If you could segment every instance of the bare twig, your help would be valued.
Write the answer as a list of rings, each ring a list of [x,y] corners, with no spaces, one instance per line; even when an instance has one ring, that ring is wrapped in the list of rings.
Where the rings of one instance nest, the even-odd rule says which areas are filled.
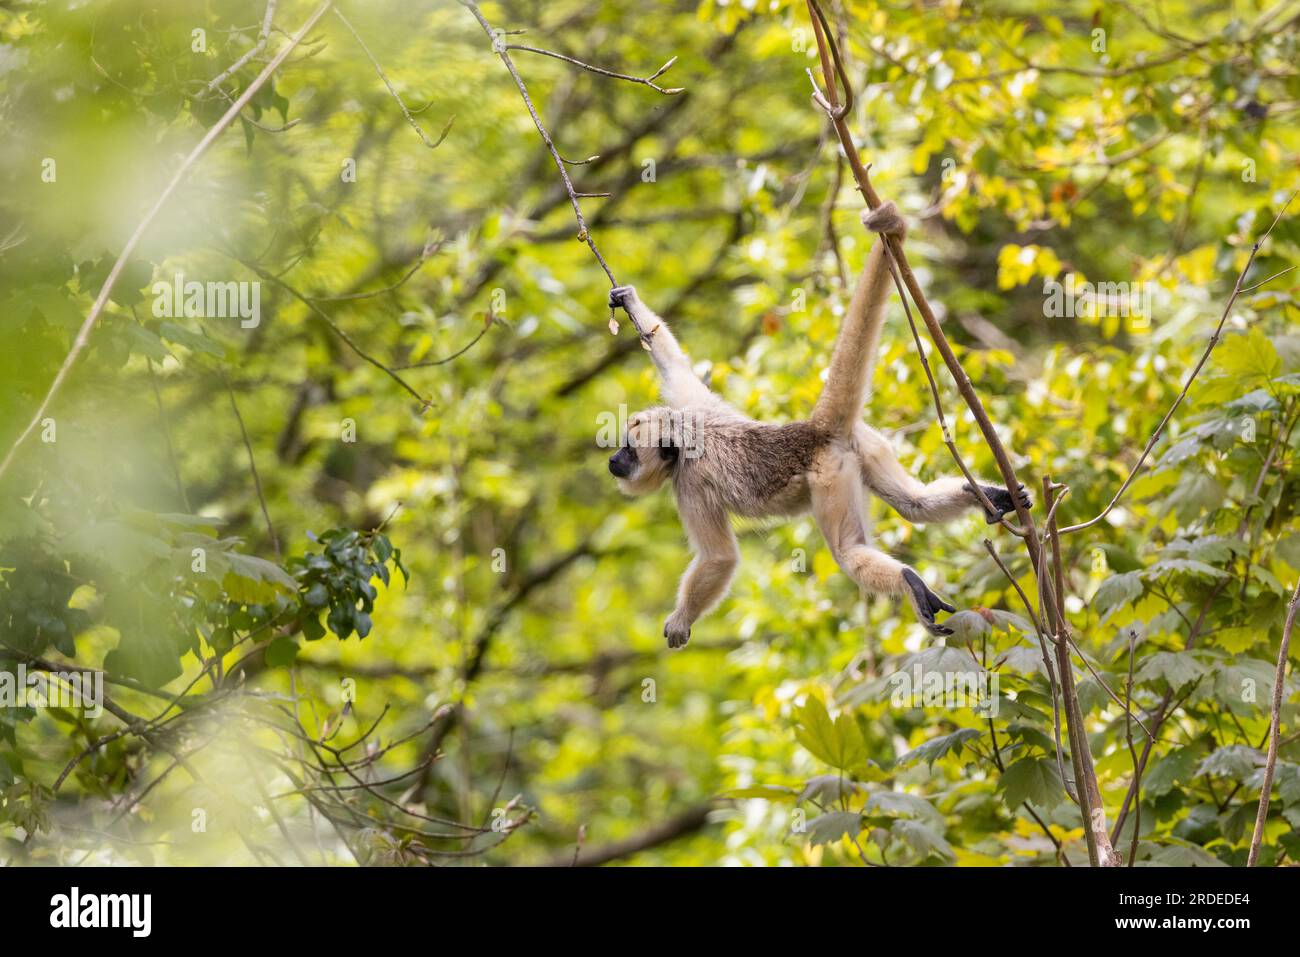
[[[397,281],[380,289],[362,292],[348,293],[333,295],[317,295],[306,297],[316,302],[352,301],[378,297],[398,290],[415,275],[432,256],[438,253],[445,244],[445,239],[427,243],[422,249],[418,260]]]
[[[652,82],[666,72],[677,60],[676,56],[672,57],[652,75],[643,78],[604,69],[569,56],[545,49],[519,44],[507,44],[504,49],[525,51],[562,60],[599,75],[645,85],[659,93],[670,96],[684,93],[686,88],[664,88]]]
[[[1147,442],[1138,460],[1130,471],[1128,476],[1107,506],[1096,516],[1088,521],[1062,528],[1061,535],[1089,528],[1104,519],[1115,507],[1133,482],[1176,411],[1186,397],[1193,383],[1205,365],[1218,342],[1232,308],[1242,291],[1242,284],[1264,242],[1285,213],[1298,191],[1291,194],[1267,229],[1252,245],[1247,261],[1238,276],[1232,292],[1200,358],[1189,374],[1180,392]]]
[[[355,39],[396,102],[404,116],[428,149],[435,149],[445,140],[456,118],[454,114],[448,119],[436,140],[431,140],[416,120],[393,85],[383,68],[360,35],[336,5],[333,11]]]
[[[278,277],[267,272],[255,263],[248,261],[240,260],[262,278],[279,286],[303,304],[324,323],[360,358],[384,372],[419,402],[422,413],[432,407],[432,401],[423,396],[394,370],[360,348],[352,337],[312,300]]]
[[[207,84],[203,92],[208,95],[215,90],[227,79],[232,76],[250,60],[262,52],[267,44],[278,0],[268,0],[257,39],[252,47],[241,56],[225,70]]]
[[[281,559],[281,547],[268,507],[250,439],[244,421],[237,404],[235,393],[228,379],[222,374],[222,381],[226,388],[232,409],[239,426],[241,436],[246,452],[256,492],[262,513],[277,559]]]
[[[1134,827],[1128,862],[1129,868],[1135,865],[1140,829],[1141,814],[1140,795],[1141,769],[1131,729],[1131,698],[1134,679],[1135,651],[1135,631],[1129,631],[1128,679],[1125,686],[1125,735],[1134,771],[1134,785],[1137,802]],[[1148,739],[1153,742],[1154,738],[1148,731]]]
[[[442,365],[452,361],[466,353],[483,338],[496,322],[496,317],[489,313],[485,318],[482,328],[475,337],[464,346],[455,352],[440,359],[422,361],[392,367],[397,370],[403,370],[425,368]]]

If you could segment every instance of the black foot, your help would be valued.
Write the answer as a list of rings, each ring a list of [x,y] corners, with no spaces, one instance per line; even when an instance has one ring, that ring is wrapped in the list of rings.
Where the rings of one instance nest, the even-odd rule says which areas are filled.
[[[931,635],[946,636],[953,634],[953,630],[936,622],[935,615],[940,611],[951,613],[956,612],[956,608],[943,600],[929,588],[915,571],[906,567],[901,574],[911,592],[912,602],[922,624]]]
[[[990,502],[997,510],[995,514],[986,514],[986,524],[995,524],[1005,515],[1015,511],[1015,504],[1009,491],[1005,487],[982,485],[981,489]],[[1024,485],[1019,484],[1017,494],[1020,502],[1027,509],[1033,508],[1033,498]]]

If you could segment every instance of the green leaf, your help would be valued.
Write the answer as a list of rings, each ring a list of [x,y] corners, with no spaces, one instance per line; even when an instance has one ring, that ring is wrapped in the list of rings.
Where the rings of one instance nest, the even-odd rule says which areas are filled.
[[[1244,782],[1257,768],[1263,765],[1265,759],[1262,753],[1255,749],[1244,745],[1230,745],[1221,747],[1202,760],[1196,771],[1196,776],[1226,777],[1232,780]]]
[[[1167,843],[1155,844],[1147,842],[1139,842],[1137,866],[1176,867],[1224,867],[1228,865],[1196,845],[1189,842],[1167,839]]]
[[[1153,682],[1159,679],[1164,680],[1174,692],[1178,692],[1207,673],[1206,667],[1190,652],[1162,652],[1154,653],[1143,659],[1135,674],[1135,680],[1139,682]]]
[[[265,659],[268,666],[275,667],[281,667],[291,665],[295,660],[300,650],[296,642],[287,637],[277,636],[268,645],[265,652]]]
[[[296,593],[298,589],[298,582],[277,564],[258,557],[230,551],[224,554],[229,562],[232,573],[240,577],[254,581],[263,582],[277,586],[291,593]]]
[[[1143,790],[1151,797],[1158,797],[1168,793],[1178,784],[1189,781],[1194,777],[1197,760],[1196,748],[1187,747],[1174,750],[1159,760],[1142,779]]]
[[[933,855],[948,861],[954,860],[955,856],[951,847],[944,837],[935,829],[920,821],[901,819],[894,822],[889,831],[911,848],[921,860]]]
[[[1051,809],[1064,797],[1064,788],[1054,758],[1025,757],[1010,765],[1002,775],[998,785],[1008,806],[1013,810],[1028,800],[1036,809]]]
[[[981,738],[981,733],[978,729],[965,728],[930,739],[899,758],[898,764],[905,766],[922,760],[932,766],[934,762],[950,754],[959,754],[965,744]]]
[[[889,818],[904,817],[924,820],[941,827],[943,819],[941,815],[928,800],[920,796],[898,791],[878,791],[870,795],[863,809],[863,814],[884,816]]]
[[[164,632],[145,626],[124,630],[116,647],[105,656],[104,670],[117,675],[133,678],[153,688],[161,688],[182,674],[180,660],[181,654],[173,637]]]
[[[219,345],[200,333],[192,331],[169,321],[165,321],[160,324],[158,332],[161,337],[195,351],[201,352],[217,358],[224,358],[225,350]]]
[[[808,822],[807,839],[813,846],[835,842],[846,836],[855,837],[862,829],[861,814],[853,811],[832,811],[819,815]]]
[[[796,738],[801,745],[816,757],[833,767],[843,770],[850,770],[864,763],[867,758],[866,745],[856,724],[848,715],[842,714],[832,721],[823,702],[810,694],[804,706],[795,711],[796,727]]]
[[[1223,503],[1225,496],[1225,490],[1214,477],[1204,472],[1188,471],[1179,481],[1173,490],[1165,497],[1162,508],[1162,514],[1174,512],[1181,523],[1187,524],[1200,517],[1203,513],[1213,511]]]
[[[1139,572],[1126,572],[1113,575],[1101,584],[1092,598],[1092,605],[1100,615],[1103,622],[1116,610],[1132,601],[1142,594],[1144,586]]]
[[[1282,372],[1281,360],[1274,345],[1257,326],[1253,326],[1248,332],[1229,334],[1224,337],[1215,354],[1216,368],[1226,375],[1245,382],[1255,379],[1268,379]]]

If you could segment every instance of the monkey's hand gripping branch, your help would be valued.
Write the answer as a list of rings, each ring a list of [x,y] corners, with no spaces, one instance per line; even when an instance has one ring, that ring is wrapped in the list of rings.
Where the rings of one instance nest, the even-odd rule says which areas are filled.
[[[647,312],[641,304],[634,287],[630,285],[621,285],[611,288],[608,299],[608,306],[611,311],[611,331],[616,333],[616,321],[614,317],[614,311],[619,308],[624,309],[637,332],[644,349],[652,352],[652,341],[662,324],[656,320],[648,329],[643,322]]]

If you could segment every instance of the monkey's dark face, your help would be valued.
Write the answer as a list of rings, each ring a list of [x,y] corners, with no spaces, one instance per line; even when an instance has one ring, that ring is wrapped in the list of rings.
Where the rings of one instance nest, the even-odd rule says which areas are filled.
[[[630,477],[639,465],[636,451],[629,446],[625,446],[609,458],[609,470],[616,478],[625,479]]]
[[[609,471],[614,476],[621,491],[629,495],[643,495],[657,490],[671,474],[678,457],[679,448],[674,444],[668,414],[659,415],[660,409],[637,413],[630,418],[625,443],[609,460]]]

